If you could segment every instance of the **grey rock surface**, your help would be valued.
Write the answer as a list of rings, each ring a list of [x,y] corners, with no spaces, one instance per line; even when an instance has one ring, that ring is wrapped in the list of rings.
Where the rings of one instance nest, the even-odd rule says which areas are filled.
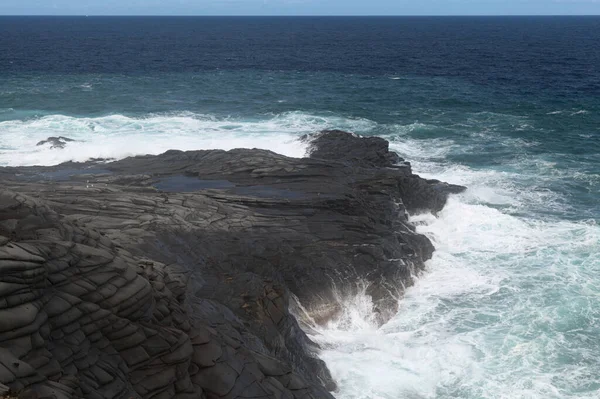
[[[318,355],[319,349],[300,326],[328,322],[342,311],[338,296],[351,295],[366,283],[381,322],[394,315],[402,288],[410,285],[434,250],[429,240],[416,232],[406,212],[440,211],[449,195],[465,188],[414,176],[409,165],[388,150],[388,142],[375,138],[363,138],[340,131],[329,131],[303,138],[311,145],[309,158],[290,158],[265,150],[199,151],[169,151],[159,156],[141,156],[108,163],[69,163],[51,167],[0,168],[0,383],[28,398],[331,398],[336,384]]]

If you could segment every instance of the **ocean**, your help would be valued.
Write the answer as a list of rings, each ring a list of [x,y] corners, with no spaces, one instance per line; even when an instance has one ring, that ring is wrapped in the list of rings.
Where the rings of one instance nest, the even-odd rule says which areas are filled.
[[[600,398],[600,86],[600,17],[92,17],[0,17],[0,165],[49,165],[98,157],[118,159],[137,154],[157,154],[170,149],[190,150],[216,148],[259,147],[300,158],[307,150],[297,136],[332,127],[385,138],[419,175],[468,186],[466,193],[452,197],[440,215],[411,215],[413,223],[436,244],[436,252],[414,286],[407,289],[397,315],[382,327],[374,324],[370,297],[339,298],[345,310],[341,319],[319,328],[313,337],[324,349],[322,355],[339,384],[338,399],[435,399]],[[78,140],[62,150],[35,145],[39,140],[59,135]]]

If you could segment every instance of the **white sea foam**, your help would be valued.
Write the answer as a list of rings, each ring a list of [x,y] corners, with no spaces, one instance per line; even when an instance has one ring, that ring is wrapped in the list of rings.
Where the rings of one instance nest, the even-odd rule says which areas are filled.
[[[23,121],[15,120],[0,122],[0,165],[52,165],[67,161],[83,161],[93,158],[114,158],[119,159],[129,156],[144,154],[158,154],[170,149],[188,150],[209,149],[258,148],[267,149],[295,158],[305,155],[306,147],[296,139],[299,135],[335,127],[364,131],[374,126],[372,122],[360,119],[346,119],[333,116],[327,117],[294,112],[272,115],[259,120],[218,119],[210,116],[187,113],[164,115],[152,115],[142,118],[135,118],[119,115],[91,118],[80,118],[58,115],[47,116]],[[64,136],[77,140],[61,150],[52,149],[47,146],[35,146],[38,142],[50,136]]]
[[[437,248],[433,258],[427,262],[427,269],[399,302],[399,314],[379,329],[373,322],[369,309],[370,299],[363,293],[346,301],[343,319],[322,328],[314,337],[325,349],[322,355],[341,387],[336,397],[344,399],[455,398],[533,399],[562,398],[600,398],[600,385],[598,381],[600,348],[590,342],[600,331],[596,321],[600,316],[600,258],[600,229],[594,221],[582,222],[548,219],[534,213],[537,206],[558,207],[558,193],[535,191],[535,185],[544,183],[531,180],[531,187],[523,189],[534,162],[517,159],[511,173],[491,169],[477,170],[448,162],[445,157],[457,149],[454,142],[442,139],[416,140],[406,136],[391,145],[413,163],[414,170],[423,176],[469,185],[467,193],[452,197],[437,217],[426,214],[411,217],[420,232],[429,236]],[[551,177],[542,175],[537,180]]]
[[[568,112],[570,116],[582,115],[583,114],[587,114],[590,112],[587,110],[581,110],[573,109],[571,110],[560,110],[549,112],[548,111],[547,115],[558,115],[563,114]]]
[[[578,111],[573,111],[571,114],[571,116],[586,114],[587,114],[590,112],[586,110],[576,110]]]
[[[502,169],[472,169],[464,165],[453,163],[447,160],[447,156],[475,153],[479,151],[480,142],[488,142],[492,139],[487,135],[473,135],[469,144],[463,143],[459,144],[450,139],[440,138],[414,140],[409,136],[403,135],[398,137],[390,137],[390,148],[411,162],[414,171],[425,178],[445,181],[469,187],[469,195],[484,204],[506,206],[515,209],[533,208],[560,211],[565,205],[558,194],[546,188],[548,181],[563,175],[572,177],[576,175],[572,171],[555,168],[555,163],[527,156],[516,157]],[[526,145],[518,139],[502,138],[503,144],[514,148],[513,155],[519,153],[524,147],[537,145],[537,142]],[[523,190],[524,185],[528,190]]]
[[[524,221],[478,203],[468,195],[451,199],[438,218],[428,215],[413,217],[420,231],[432,238],[437,250],[425,273],[400,301],[400,312],[390,322],[378,329],[370,322],[364,305],[369,303],[368,298],[358,298],[348,302],[345,314],[353,316],[321,330],[315,338],[326,347],[323,356],[341,387],[338,397],[343,399],[356,398],[535,398],[594,397],[592,392],[568,395],[568,386],[579,382],[591,385],[596,377],[588,370],[570,362],[560,364],[569,353],[561,343],[577,317],[564,314],[569,287],[588,283],[594,268],[586,254],[598,249],[600,237],[598,226],[565,222]],[[580,301],[584,298],[598,304],[598,286],[592,286],[588,294],[574,296]],[[570,309],[580,316],[593,309]],[[587,262],[587,271],[577,267],[577,262]],[[597,363],[591,370],[599,372]]]

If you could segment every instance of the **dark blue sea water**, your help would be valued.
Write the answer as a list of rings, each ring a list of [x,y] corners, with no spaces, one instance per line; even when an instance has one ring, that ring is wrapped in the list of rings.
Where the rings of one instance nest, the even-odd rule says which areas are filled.
[[[417,285],[406,292],[398,316],[380,329],[372,323],[369,297],[343,298],[347,315],[315,336],[327,349],[323,354],[340,384],[339,398],[600,398],[600,227],[600,17],[302,17],[203,18],[123,17],[0,17],[0,165],[50,164],[93,157],[118,157],[177,149],[264,147],[293,156],[302,156],[305,149],[296,137],[328,127],[385,137],[400,154],[412,162],[416,173],[470,186],[466,194],[454,197],[440,216],[413,215],[420,230],[434,241],[437,251]],[[34,145],[52,135],[64,135],[80,141],[61,151]]]

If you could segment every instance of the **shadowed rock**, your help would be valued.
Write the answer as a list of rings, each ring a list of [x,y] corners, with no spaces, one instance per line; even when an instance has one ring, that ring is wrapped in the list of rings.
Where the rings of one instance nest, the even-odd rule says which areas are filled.
[[[342,307],[337,298],[355,294],[365,283],[382,323],[397,311],[397,298],[431,256],[434,246],[408,221],[407,212],[442,209],[448,195],[465,188],[419,178],[396,154],[389,152],[386,141],[333,131],[303,138],[311,143],[310,158],[290,158],[265,150],[199,151],[170,151],[157,156],[141,156],[101,165],[68,163],[54,167],[0,168],[0,382],[17,392],[55,398],[330,398],[335,385],[325,364],[318,357],[319,348],[300,327],[335,319]]]

